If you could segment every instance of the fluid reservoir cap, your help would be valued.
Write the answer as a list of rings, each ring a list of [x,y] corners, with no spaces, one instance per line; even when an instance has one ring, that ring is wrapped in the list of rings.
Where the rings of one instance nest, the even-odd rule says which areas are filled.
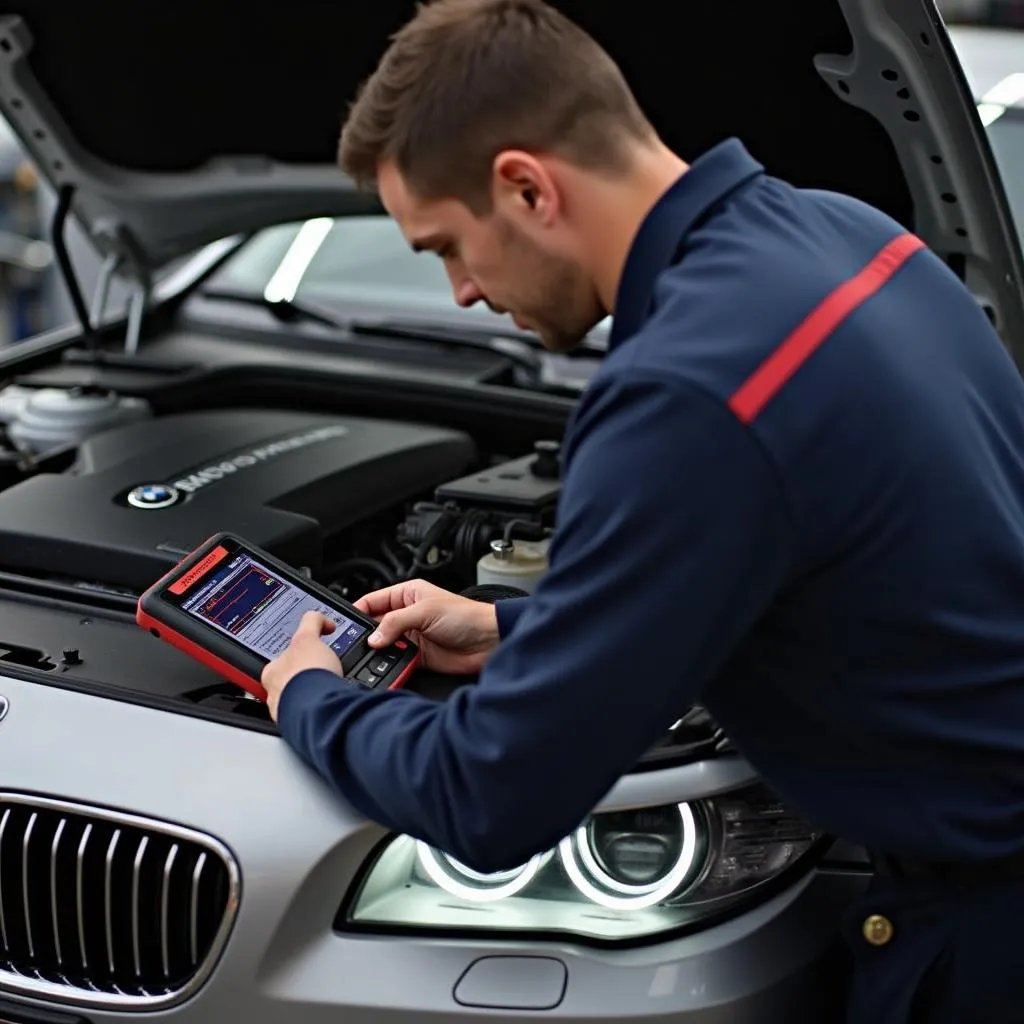
[[[559,456],[560,452],[560,442],[549,440],[542,440],[535,443],[534,448],[536,456],[530,466],[530,473],[540,479],[554,480],[560,478],[561,468]]]
[[[506,562],[511,560],[515,551],[514,543],[501,539],[496,539],[491,541],[489,545],[494,556],[498,561]]]

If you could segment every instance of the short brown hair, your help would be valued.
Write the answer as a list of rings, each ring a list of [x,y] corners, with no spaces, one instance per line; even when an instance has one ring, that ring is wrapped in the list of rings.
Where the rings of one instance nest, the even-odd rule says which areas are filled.
[[[341,168],[360,185],[374,184],[380,163],[393,160],[411,190],[424,197],[456,197],[477,211],[490,209],[490,175],[494,156],[508,148],[555,153],[579,166],[616,173],[628,167],[629,142],[653,139],[653,131],[616,64],[591,36],[543,0],[435,0],[419,7],[413,19],[395,34],[377,69],[361,87],[342,132],[338,157]]]

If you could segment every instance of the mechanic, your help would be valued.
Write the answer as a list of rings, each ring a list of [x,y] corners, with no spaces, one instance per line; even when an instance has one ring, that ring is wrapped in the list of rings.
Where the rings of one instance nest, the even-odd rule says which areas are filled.
[[[869,1023],[1024,1020],[1024,681],[1024,382],[978,304],[943,262],[889,217],[845,195],[796,188],[770,175],[735,138],[722,142],[688,165],[660,141],[606,52],[542,0],[435,0],[399,32],[352,107],[341,137],[339,163],[356,181],[374,186],[413,247],[442,257],[459,305],[483,301],[531,329],[553,350],[570,349],[607,313],[614,315],[608,354],[567,428],[563,487],[548,574],[531,597],[485,605],[415,581],[365,596],[359,606],[379,620],[377,646],[409,633],[435,670],[480,674],[443,703],[408,692],[367,693],[341,681],[338,661],[319,638],[328,625],[312,615],[263,677],[283,738],[360,812],[390,829],[423,839],[482,872],[514,867],[568,834],[697,698],[781,798],[810,821],[873,852],[877,878],[845,926],[857,962],[849,1020]]]

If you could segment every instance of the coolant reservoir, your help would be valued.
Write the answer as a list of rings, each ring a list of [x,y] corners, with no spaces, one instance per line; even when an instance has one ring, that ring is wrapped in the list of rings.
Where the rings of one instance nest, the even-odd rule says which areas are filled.
[[[481,558],[477,565],[477,585],[497,584],[515,587],[531,593],[548,569],[547,550],[549,541],[535,542],[494,540],[491,544],[491,553]]]
[[[33,389],[16,385],[10,385],[0,391],[0,424],[9,424],[15,421],[21,413],[33,393]]]
[[[8,434],[16,444],[36,454],[66,445],[80,442],[86,437],[103,430],[147,418],[151,415],[150,405],[141,399],[120,396],[105,390],[44,388],[35,390],[21,402],[9,424]]]

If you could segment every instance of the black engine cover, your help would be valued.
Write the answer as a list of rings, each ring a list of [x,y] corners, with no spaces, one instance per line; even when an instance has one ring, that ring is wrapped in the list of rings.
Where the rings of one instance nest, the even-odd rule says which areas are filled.
[[[82,443],[75,466],[63,475],[38,475],[0,493],[0,567],[109,584],[141,591],[213,532],[230,529],[292,564],[319,569],[326,537],[465,472],[476,454],[472,440],[465,434],[435,427],[369,419],[254,410],[177,414],[96,434]]]

